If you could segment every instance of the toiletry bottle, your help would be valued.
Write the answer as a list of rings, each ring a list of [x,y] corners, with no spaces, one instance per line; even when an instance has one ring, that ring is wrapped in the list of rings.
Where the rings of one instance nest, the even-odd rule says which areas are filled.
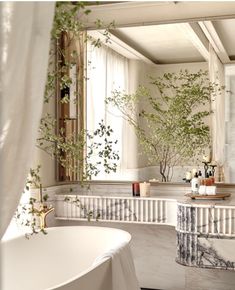
[[[207,173],[206,176],[206,184],[204,185],[209,186],[213,185],[212,184],[212,181],[209,176],[209,173]]]
[[[215,183],[215,179],[214,176],[213,176],[211,171],[209,171],[209,177],[211,181],[211,185],[213,185]]]
[[[203,179],[201,170],[198,171],[199,187],[200,185],[204,185],[202,183],[204,182],[202,181]]]
[[[194,177],[191,181],[191,189],[192,193],[193,193],[197,194],[199,189],[199,182],[198,175],[199,174],[195,173]]]

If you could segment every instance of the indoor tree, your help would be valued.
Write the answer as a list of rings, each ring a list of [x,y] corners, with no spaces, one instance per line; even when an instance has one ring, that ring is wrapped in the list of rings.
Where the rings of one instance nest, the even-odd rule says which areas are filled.
[[[112,96],[106,99],[107,103],[117,107],[125,118],[134,128],[144,153],[149,157],[152,165],[158,165],[163,182],[170,181],[172,177],[174,166],[183,164],[202,155],[205,150],[211,145],[210,132],[210,128],[205,122],[205,118],[211,114],[210,103],[214,96],[220,93],[221,89],[218,85],[210,83],[207,72],[201,70],[193,74],[187,70],[182,70],[177,73],[165,73],[161,76],[152,78],[150,83],[153,89],[151,90],[145,87],[139,87],[135,94],[128,94],[118,91],[113,92]]]

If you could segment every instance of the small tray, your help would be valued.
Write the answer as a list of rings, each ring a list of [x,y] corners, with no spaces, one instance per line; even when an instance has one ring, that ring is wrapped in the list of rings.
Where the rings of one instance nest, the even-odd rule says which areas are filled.
[[[229,197],[232,195],[229,193],[222,193],[214,195],[202,195],[190,193],[186,193],[188,194],[185,194],[185,196],[190,197],[192,199],[202,199],[206,200],[219,199],[226,199],[224,198]]]

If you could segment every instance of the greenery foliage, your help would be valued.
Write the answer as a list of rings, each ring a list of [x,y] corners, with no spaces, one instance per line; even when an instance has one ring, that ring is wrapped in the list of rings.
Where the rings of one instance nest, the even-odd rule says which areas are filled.
[[[195,73],[191,73],[186,70],[182,70],[178,73],[166,73],[162,76],[151,78],[151,83],[154,89],[154,93],[145,87],[139,87],[135,94],[127,94],[117,91],[113,92],[112,96],[105,101],[115,106],[121,111],[125,119],[133,126],[141,144],[143,151],[149,158],[152,164],[160,166],[160,173],[164,182],[171,180],[174,166],[181,165],[197,156],[201,156],[206,148],[211,145],[210,134],[210,128],[205,122],[205,118],[211,114],[210,107],[211,98],[220,93],[221,89],[218,85],[210,83],[207,72],[201,70]],[[144,103],[144,109],[141,108]]]
[[[101,215],[100,211],[98,210],[94,211],[89,209],[85,205],[81,203],[80,199],[75,195],[74,197],[68,196],[65,197],[64,201],[68,203],[69,204],[74,205],[80,209],[81,213],[81,215],[89,221],[93,220],[98,221]]]
[[[40,129],[40,135],[38,139],[38,147],[57,159],[61,165],[65,167],[74,160],[79,161],[75,164],[73,164],[72,170],[77,171],[81,168],[84,168],[83,173],[83,180],[89,180],[93,176],[97,176],[102,168],[106,173],[115,172],[117,167],[117,162],[119,159],[119,155],[113,148],[117,141],[112,141],[112,137],[113,131],[110,126],[105,126],[103,120],[99,123],[99,126],[92,134],[86,130],[82,130],[78,133],[74,133],[64,138],[63,129],[62,127],[58,134],[54,133],[55,120],[49,115],[41,120]],[[85,163],[85,167],[81,166]]]
[[[110,126],[106,126],[102,119],[98,127],[92,133],[82,129],[78,132],[72,132],[72,134],[66,136],[63,128],[58,129],[58,120],[50,114],[46,114],[41,120],[39,130],[39,134],[36,145],[51,156],[55,157],[60,165],[64,167],[70,166],[70,170],[76,172],[80,171],[81,180],[89,180],[103,169],[107,174],[112,171],[116,171],[119,155],[114,149],[116,142],[112,140],[113,132]],[[81,48],[86,41],[90,40],[94,46],[99,47],[101,43],[100,39],[95,40],[85,34],[85,27],[82,21],[80,20],[83,15],[88,15],[91,11],[84,2],[57,2],[51,34],[51,47],[49,57],[49,65],[44,97],[44,103],[55,102],[56,98],[56,85],[59,90],[66,92],[60,100],[60,104],[68,104],[71,100],[69,94],[71,84],[72,85],[74,76],[70,75],[70,70],[73,66],[77,66],[76,79],[84,69],[82,62],[83,55],[72,45],[73,41],[78,41]],[[24,226],[29,228],[30,231],[27,236],[40,232],[47,233],[38,224],[38,211],[37,207],[40,202],[38,198],[30,197],[23,194],[23,200],[18,207],[15,216],[17,222]],[[40,165],[35,169],[30,169],[30,173],[26,183],[25,193],[29,191],[30,187],[39,188],[41,184],[40,171]],[[107,25],[98,19],[95,23],[98,29],[101,29],[107,43],[109,40],[109,29],[114,28],[114,21]],[[61,47],[60,42],[63,35],[66,39],[66,47]],[[75,102],[82,98],[78,91],[75,92]],[[76,200],[76,205],[81,207],[86,212],[86,208],[81,205],[79,200]],[[47,202],[48,196],[43,194],[43,202]],[[82,85],[84,79],[80,78],[78,85]],[[89,220],[92,214],[91,212],[86,213]],[[65,117],[65,123],[67,122]],[[71,160],[76,162],[70,162]]]
[[[114,149],[117,140],[112,140],[113,130],[101,120],[98,127],[92,133],[82,129],[78,132],[73,132],[69,136],[65,134],[64,128],[58,128],[58,120],[54,118],[51,114],[47,114],[41,120],[39,131],[39,136],[37,142],[37,146],[52,156],[54,156],[62,167],[70,167],[70,171],[79,172],[81,180],[89,180],[94,176],[98,175],[101,170],[107,173],[115,172],[117,167],[117,162],[119,159],[118,153]],[[51,100],[55,101],[55,85],[58,81],[60,90],[66,92],[60,100],[61,104],[69,103],[71,100],[69,94],[70,88],[73,82],[73,78],[78,76],[69,75],[70,69],[79,63],[77,74],[81,74],[84,69],[81,58],[83,58],[82,52],[77,50],[73,44],[74,40],[78,42],[81,48],[87,40],[91,40],[93,45],[97,47],[101,45],[100,39],[96,40],[92,39],[87,35],[84,36],[85,27],[82,21],[80,20],[83,15],[88,15],[91,11],[87,7],[84,2],[57,2],[56,7],[51,38],[52,43],[58,43],[64,35],[66,39],[66,46],[62,47],[58,44],[56,49],[51,49],[50,54],[50,63],[45,91],[44,102],[47,103]],[[98,19],[95,23],[98,29],[102,29],[106,41],[109,41],[109,29],[114,28],[114,21],[106,25]],[[75,102],[82,98],[79,94],[79,88],[75,94]],[[57,63],[53,67],[53,63],[57,53]],[[78,85],[82,85],[83,77]],[[68,121],[64,119],[65,126]]]
[[[28,229],[27,230],[26,237],[29,239],[30,235],[37,234],[40,232],[46,234],[46,231],[40,228],[38,222],[37,213],[35,210],[39,203],[39,201],[36,197],[32,197],[29,193],[30,188],[34,188],[38,189],[39,188],[41,183],[40,172],[41,166],[39,165],[34,169],[30,168],[30,172],[28,177],[27,178],[24,194],[23,193],[22,199],[15,213],[15,217],[17,224],[18,224]],[[43,201],[46,202],[48,199],[48,195],[44,193],[43,197]]]

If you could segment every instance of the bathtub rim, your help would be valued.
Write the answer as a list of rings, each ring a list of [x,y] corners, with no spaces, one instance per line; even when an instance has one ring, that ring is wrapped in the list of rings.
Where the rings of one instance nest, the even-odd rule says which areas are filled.
[[[81,228],[85,228],[90,229],[90,228],[102,230],[102,229],[106,229],[112,231],[118,232],[122,232],[126,237],[126,239],[121,242],[120,243],[120,248],[125,246],[129,244],[132,238],[131,234],[128,232],[124,230],[119,229],[110,227],[96,226],[86,226],[83,225],[79,226],[65,226],[51,227],[46,229],[47,232],[54,231],[60,229],[61,231],[64,229],[68,230],[70,229]],[[111,260],[111,257],[106,257],[100,261],[94,264],[94,263],[89,267],[85,270],[80,272],[78,275],[74,276],[71,278],[64,281],[63,283],[57,284],[51,287],[43,289],[44,290],[55,290],[67,285],[84,276],[95,269],[101,266],[101,264],[105,263],[110,260]],[[24,234],[16,234],[18,235],[3,238],[0,244],[4,244],[8,242],[9,241],[25,238],[27,243],[27,239]],[[112,248],[114,247],[110,247],[110,251]],[[105,251],[104,253],[101,254],[105,254]]]

